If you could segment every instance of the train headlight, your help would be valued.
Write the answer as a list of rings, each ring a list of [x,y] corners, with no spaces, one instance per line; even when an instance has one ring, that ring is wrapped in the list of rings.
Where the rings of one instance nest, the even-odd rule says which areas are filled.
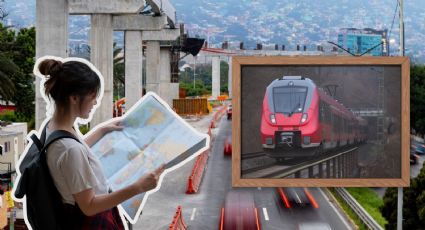
[[[270,116],[270,121],[274,124],[276,124],[276,121],[275,116],[276,115],[272,114]]]
[[[307,122],[306,121],[308,117],[307,113],[303,113],[301,120],[301,123]]]

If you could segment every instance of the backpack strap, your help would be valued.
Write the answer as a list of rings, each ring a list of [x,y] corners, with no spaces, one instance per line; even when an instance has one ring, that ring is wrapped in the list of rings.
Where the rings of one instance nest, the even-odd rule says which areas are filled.
[[[33,133],[30,137],[32,140],[34,144],[35,144],[39,151],[42,150],[43,146],[43,145],[38,137],[34,134]]]
[[[43,148],[46,137],[46,130],[48,125],[50,121],[49,120],[43,128],[42,132],[39,139],[37,136],[38,135],[32,134],[30,137],[35,145],[40,152]]]
[[[46,152],[48,147],[54,142],[60,139],[65,138],[70,138],[75,140],[80,143],[81,143],[81,141],[71,133],[67,131],[63,130],[55,130],[50,134],[48,138],[44,144],[43,149],[42,147],[41,153]]]

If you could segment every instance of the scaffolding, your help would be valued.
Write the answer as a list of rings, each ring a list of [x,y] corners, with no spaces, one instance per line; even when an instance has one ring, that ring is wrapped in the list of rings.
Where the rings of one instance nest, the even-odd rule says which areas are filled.
[[[381,115],[377,117],[377,143],[381,144],[385,144],[385,133],[384,129],[385,117],[385,103],[384,74],[382,69],[382,73],[378,75],[378,88],[377,107],[378,111],[384,111]]]

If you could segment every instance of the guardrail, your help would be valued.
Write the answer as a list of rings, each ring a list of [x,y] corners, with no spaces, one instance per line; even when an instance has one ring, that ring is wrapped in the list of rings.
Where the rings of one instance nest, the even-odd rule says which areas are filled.
[[[186,194],[192,194],[197,192],[199,188],[205,169],[209,155],[209,150],[211,148],[213,140],[214,140],[211,129],[214,125],[212,124],[215,123],[220,119],[227,107],[228,106],[225,106],[222,108],[214,114],[213,118],[211,121],[210,127],[207,133],[210,137],[210,144],[209,149],[205,151],[202,153],[197,157],[192,170],[191,174],[188,179]]]
[[[178,206],[176,212],[170,225],[168,229],[171,230],[184,230],[188,229],[186,224],[185,224],[184,220],[182,216],[182,210],[181,206]]]
[[[313,178],[313,169],[317,164],[319,167],[319,178],[331,178],[331,160],[332,162],[332,178],[345,178],[349,176],[355,164],[354,162],[357,162],[357,155],[353,152],[359,148],[355,147],[350,149],[336,154],[332,154],[329,156],[325,156],[320,159],[315,159],[298,164],[266,175],[262,176],[262,178],[283,178],[292,175],[296,178],[300,178],[302,170],[308,169],[308,178]],[[326,164],[326,172],[324,172],[324,164]]]
[[[349,193],[345,188],[335,188],[335,190],[350,207],[362,221],[369,229],[376,230],[384,230],[367,212]]]

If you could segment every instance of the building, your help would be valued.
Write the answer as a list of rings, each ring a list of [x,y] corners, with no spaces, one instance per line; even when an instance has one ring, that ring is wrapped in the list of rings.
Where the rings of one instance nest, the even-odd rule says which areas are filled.
[[[16,176],[16,165],[27,144],[26,138],[27,132],[27,123],[13,123],[5,126],[0,126],[0,145],[2,150],[0,156],[0,179],[2,187],[8,182],[8,179],[12,179],[12,182]]]
[[[381,56],[389,56],[389,43],[387,35],[387,29],[383,30],[377,30],[369,28],[362,29],[350,28],[344,28],[339,31],[338,37],[338,45],[342,47],[352,53],[358,55],[365,53],[364,55]],[[370,48],[370,52],[366,53]],[[344,52],[342,49],[340,52]]]

